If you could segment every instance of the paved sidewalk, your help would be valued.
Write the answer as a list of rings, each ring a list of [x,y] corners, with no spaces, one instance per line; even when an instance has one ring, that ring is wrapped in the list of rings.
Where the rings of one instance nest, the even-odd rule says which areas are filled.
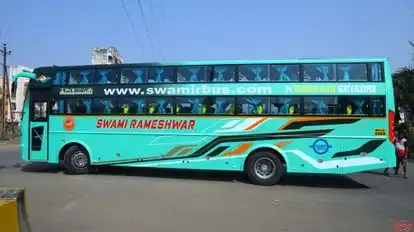
[[[20,143],[20,137],[15,137],[17,138],[14,138],[6,140],[0,140],[0,146],[11,145],[19,145]]]

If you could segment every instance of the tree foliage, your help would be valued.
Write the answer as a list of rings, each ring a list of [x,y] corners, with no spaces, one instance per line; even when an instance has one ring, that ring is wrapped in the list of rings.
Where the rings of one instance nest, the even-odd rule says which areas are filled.
[[[403,108],[407,108],[412,106],[414,102],[414,68],[405,67],[398,70],[398,71],[393,74],[393,82],[395,97],[396,105]]]
[[[393,82],[395,98],[396,110],[396,122],[400,121],[399,120],[399,112],[398,107],[401,107],[405,111],[411,113],[411,117],[414,112],[414,68],[410,67],[403,67],[395,72],[393,75]],[[414,149],[414,125],[411,118],[410,118],[405,120],[407,121],[402,125],[407,131],[407,135],[409,143],[410,150],[413,151]],[[413,157],[412,153],[409,157]]]
[[[396,109],[396,122],[400,121],[400,108],[404,110],[404,112],[414,112],[414,68],[404,67],[396,71],[393,75],[392,75],[395,99]]]

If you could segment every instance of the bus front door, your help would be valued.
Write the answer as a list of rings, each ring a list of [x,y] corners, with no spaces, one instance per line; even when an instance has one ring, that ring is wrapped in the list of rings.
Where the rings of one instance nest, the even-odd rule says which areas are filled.
[[[29,129],[29,160],[40,161],[46,161],[48,158],[48,108],[49,110],[48,104],[48,100],[44,99],[37,99],[34,97],[31,102]]]

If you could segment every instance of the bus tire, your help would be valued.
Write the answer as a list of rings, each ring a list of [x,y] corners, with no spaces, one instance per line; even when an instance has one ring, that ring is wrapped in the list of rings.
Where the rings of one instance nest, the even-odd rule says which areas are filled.
[[[246,171],[249,179],[253,184],[267,186],[271,186],[276,184],[280,182],[285,172],[284,170],[284,166],[282,162],[279,157],[270,151],[257,151],[248,157],[247,165],[247,169]]]
[[[90,160],[88,153],[86,150],[77,145],[73,145],[65,152],[64,157],[64,162],[66,170],[68,174],[87,174],[91,171]]]

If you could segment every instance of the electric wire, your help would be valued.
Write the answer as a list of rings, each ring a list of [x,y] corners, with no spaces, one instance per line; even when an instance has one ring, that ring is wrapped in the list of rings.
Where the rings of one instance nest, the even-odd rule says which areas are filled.
[[[137,44],[139,50],[143,53],[142,46],[141,42],[140,42],[139,38],[132,21],[127,9],[127,8],[124,1],[122,0],[120,0],[124,9],[126,15],[130,24],[130,26],[132,30],[136,40],[136,44]]]

